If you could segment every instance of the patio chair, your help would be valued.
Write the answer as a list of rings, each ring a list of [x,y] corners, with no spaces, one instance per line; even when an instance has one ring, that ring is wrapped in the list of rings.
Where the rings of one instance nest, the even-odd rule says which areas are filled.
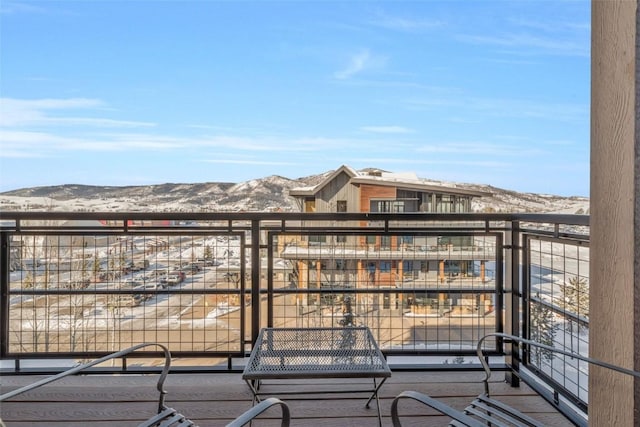
[[[476,351],[485,372],[484,385],[484,391],[479,395],[462,411],[457,410],[427,395],[414,391],[405,391],[399,394],[392,402],[391,411],[392,422],[394,427],[401,427],[399,408],[399,402],[404,399],[409,399],[417,401],[430,407],[452,419],[449,425],[459,427],[463,426],[478,427],[495,426],[499,427],[506,426],[543,426],[546,425],[526,415],[520,411],[490,396],[489,383],[491,372],[487,358],[483,355],[482,346],[485,339],[492,337],[502,339],[506,342],[515,342],[521,345],[526,345],[539,348],[545,351],[563,355],[625,374],[640,378],[640,373],[591,358],[586,357],[511,335],[500,333],[492,333],[486,335],[479,340]]]
[[[171,354],[166,346],[156,343],[142,343],[95,360],[69,369],[31,384],[0,395],[0,403],[9,399],[71,375],[77,374],[89,368],[109,360],[123,357],[135,351],[145,347],[154,346],[158,347],[164,352],[165,362],[157,383],[157,389],[159,393],[157,414],[138,425],[138,427],[197,427],[197,425],[187,417],[165,404],[165,397],[167,393],[163,386],[169,372],[171,363]],[[229,423],[225,427],[240,427],[248,423],[274,405],[279,405],[282,411],[281,426],[288,427],[290,422],[290,412],[286,403],[276,398],[268,398],[246,411]],[[0,427],[5,425],[0,418]]]

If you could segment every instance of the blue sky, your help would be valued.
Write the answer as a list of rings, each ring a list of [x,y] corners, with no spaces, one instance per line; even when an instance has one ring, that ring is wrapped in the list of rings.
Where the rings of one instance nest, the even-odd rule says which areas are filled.
[[[296,178],[329,171],[345,164],[355,168],[374,167],[396,172],[412,171],[422,178],[489,185],[518,191],[589,196],[590,1],[576,1],[302,1],[20,1],[2,0],[0,8],[0,191],[36,186],[66,184],[129,185],[225,181],[237,182],[274,175]]]

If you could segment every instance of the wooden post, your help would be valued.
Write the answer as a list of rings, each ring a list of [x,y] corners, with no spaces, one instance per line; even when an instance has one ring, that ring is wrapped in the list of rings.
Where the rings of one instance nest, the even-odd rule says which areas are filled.
[[[298,270],[298,289],[308,289],[308,266],[307,261],[297,260]],[[299,308],[307,305],[307,293],[302,294],[298,294],[298,298]]]
[[[320,289],[321,285],[321,276],[322,270],[321,266],[322,264],[320,260],[317,260],[316,263],[316,284],[318,289]]]
[[[638,1],[611,0],[592,2],[592,68],[591,105],[590,284],[590,319],[589,346],[590,356],[613,364],[640,371],[640,149],[639,43],[638,38],[640,25]],[[640,380],[616,374],[604,369],[591,366],[589,373],[589,426],[640,426]]]

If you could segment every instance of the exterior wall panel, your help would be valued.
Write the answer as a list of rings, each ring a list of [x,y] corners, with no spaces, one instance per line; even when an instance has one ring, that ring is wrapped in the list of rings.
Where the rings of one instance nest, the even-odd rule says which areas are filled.
[[[639,119],[640,113],[638,36],[640,24],[637,1],[593,1],[592,6],[591,190],[591,233],[590,298],[592,302],[590,310],[590,356],[617,365],[640,371],[640,249],[640,204],[637,199],[640,192],[640,138]],[[640,426],[640,380],[616,375],[610,371],[595,367],[589,370],[589,424],[595,426]]]
[[[355,206],[352,206],[352,201],[356,200],[357,188],[349,183],[350,177],[345,173],[341,173],[337,177],[318,192],[316,196],[316,212],[337,212],[337,200],[347,200],[347,208],[349,212],[356,212]]]
[[[396,197],[396,187],[380,186],[376,186],[372,185],[362,184],[360,187],[360,200],[361,212],[370,212],[370,200],[377,198],[383,198],[392,199]]]

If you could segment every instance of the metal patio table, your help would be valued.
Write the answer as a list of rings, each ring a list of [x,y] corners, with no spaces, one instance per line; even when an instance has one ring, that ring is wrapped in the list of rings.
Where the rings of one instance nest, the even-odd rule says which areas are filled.
[[[262,328],[260,332],[242,376],[249,386],[254,396],[253,403],[259,402],[261,393],[260,388],[261,382],[265,380],[300,379],[335,378],[372,378],[372,386],[365,389],[357,389],[318,391],[277,392],[276,394],[364,393],[372,393],[365,405],[368,408],[372,399],[376,399],[379,424],[383,424],[378,394],[380,387],[391,375],[391,371],[371,332],[368,327],[346,327],[325,328]]]

